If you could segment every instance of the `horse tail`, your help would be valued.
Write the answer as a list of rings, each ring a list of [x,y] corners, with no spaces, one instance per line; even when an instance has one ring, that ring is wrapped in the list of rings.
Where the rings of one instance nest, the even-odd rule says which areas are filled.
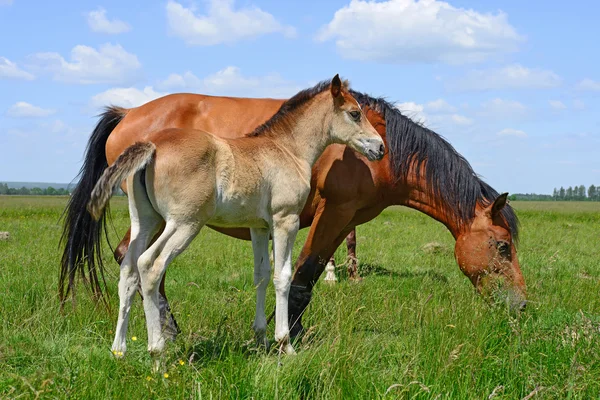
[[[116,107],[108,107],[102,114],[87,144],[84,162],[78,176],[80,181],[72,193],[64,213],[64,223],[61,241],[65,245],[61,261],[61,268],[59,280],[59,296],[62,306],[68,296],[70,291],[74,291],[75,279],[78,271],[86,284],[90,282],[95,299],[103,296],[97,270],[100,270],[100,276],[104,282],[101,253],[101,230],[107,230],[103,216],[94,221],[84,208],[87,202],[94,186],[107,166],[105,146],[109,136],[127,113],[127,109]],[[83,266],[87,260],[87,274]]]
[[[105,207],[108,203],[113,192],[120,184],[124,180],[131,175],[141,170],[153,159],[156,149],[155,145],[150,142],[137,142],[126,149],[117,159],[114,164],[106,169],[93,189],[87,208],[93,219],[97,221],[103,216]]]

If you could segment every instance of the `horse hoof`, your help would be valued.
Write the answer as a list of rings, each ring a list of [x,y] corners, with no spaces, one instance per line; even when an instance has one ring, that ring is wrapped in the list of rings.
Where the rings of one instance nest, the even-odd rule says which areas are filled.
[[[160,357],[159,356],[155,356],[152,360],[152,368],[151,370],[153,374],[157,374],[161,372],[163,365]]]
[[[256,337],[255,340],[257,349],[261,350],[262,349],[263,349],[268,353],[270,349],[271,345],[270,341],[268,340],[266,336],[262,337]]]
[[[111,351],[113,355],[116,359],[120,359],[124,358],[125,354],[125,352],[124,350],[114,349]]]
[[[291,344],[288,342],[289,343],[282,344],[282,351],[287,355],[296,355],[296,352]]]

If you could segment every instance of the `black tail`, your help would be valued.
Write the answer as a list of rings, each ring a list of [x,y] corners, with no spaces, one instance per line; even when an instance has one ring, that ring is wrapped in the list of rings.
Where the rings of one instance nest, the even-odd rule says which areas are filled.
[[[83,165],[79,173],[79,182],[71,196],[66,209],[61,243],[65,245],[62,257],[59,284],[59,297],[62,305],[70,293],[74,293],[75,276],[79,273],[86,284],[90,285],[95,298],[102,298],[102,289],[100,281],[105,283],[101,253],[101,232],[106,230],[105,218],[106,210],[98,221],[94,221],[86,209],[92,190],[104,171],[108,167],[106,159],[105,145],[109,136],[126,114],[126,110],[118,107],[107,107],[88,141]],[[85,266],[87,261],[87,274]]]

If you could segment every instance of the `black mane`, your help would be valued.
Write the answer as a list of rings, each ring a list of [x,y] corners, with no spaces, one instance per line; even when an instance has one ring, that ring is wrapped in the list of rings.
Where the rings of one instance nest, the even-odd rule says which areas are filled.
[[[325,80],[318,83],[311,88],[305,89],[299,92],[291,98],[282,104],[278,111],[268,120],[246,136],[258,136],[269,132],[277,125],[286,121],[288,114],[306,103],[312,98],[330,88],[331,80]]]
[[[406,181],[409,171],[413,165],[419,165],[416,169],[417,179],[422,175],[426,178],[428,194],[438,200],[449,218],[459,226],[472,222],[475,216],[475,208],[477,204],[486,207],[500,194],[476,175],[466,159],[456,151],[448,141],[435,132],[420,125],[404,115],[393,105],[384,99],[376,98],[351,90],[351,93],[362,106],[366,105],[382,114],[386,124],[386,134],[392,168],[398,181]],[[518,243],[519,227],[518,218],[511,207],[507,205],[502,209],[502,214],[510,229],[514,243]]]

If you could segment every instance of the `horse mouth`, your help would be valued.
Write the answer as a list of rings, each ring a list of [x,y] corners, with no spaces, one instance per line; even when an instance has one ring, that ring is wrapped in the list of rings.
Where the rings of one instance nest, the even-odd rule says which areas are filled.
[[[384,156],[385,153],[382,151],[377,151],[371,150],[369,149],[365,154],[369,161],[376,161],[381,160]]]

